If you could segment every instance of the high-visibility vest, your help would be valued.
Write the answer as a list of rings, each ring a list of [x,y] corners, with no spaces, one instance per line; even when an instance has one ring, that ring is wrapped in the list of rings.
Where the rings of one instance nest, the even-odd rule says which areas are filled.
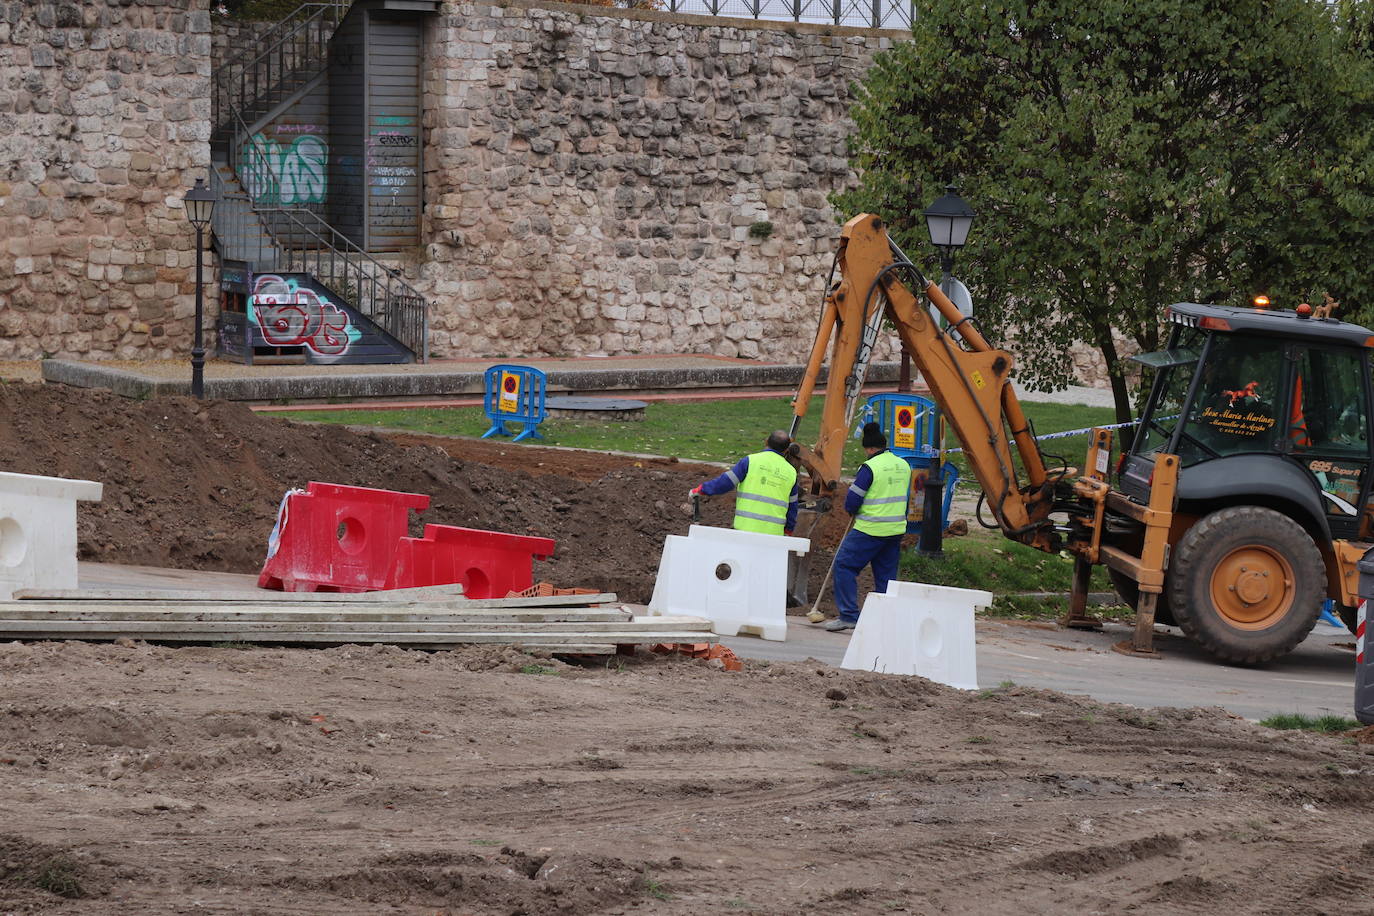
[[[907,526],[907,505],[911,482],[911,468],[905,460],[888,451],[882,451],[872,457],[863,464],[871,470],[873,478],[854,521],[854,529],[870,535],[880,537],[904,534]]]
[[[733,527],[738,530],[772,534],[783,534],[791,496],[797,480],[797,470],[775,451],[767,450],[749,456],[747,472],[737,488]]]

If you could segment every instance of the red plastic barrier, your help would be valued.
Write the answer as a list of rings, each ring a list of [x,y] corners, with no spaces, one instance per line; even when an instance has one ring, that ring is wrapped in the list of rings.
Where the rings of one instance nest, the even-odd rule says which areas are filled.
[[[409,511],[427,509],[430,499],[426,495],[311,481],[306,491],[287,495],[278,522],[276,550],[268,556],[258,581],[259,587],[295,592],[322,591],[357,592],[386,589],[399,541],[408,533]]]
[[[426,525],[424,538],[402,538],[397,548],[393,573],[388,582],[389,589],[460,583],[466,597],[475,599],[506,596],[510,592],[529,588],[533,583],[533,559],[546,559],[554,553],[555,541],[548,538],[514,535],[482,530],[440,525]]]

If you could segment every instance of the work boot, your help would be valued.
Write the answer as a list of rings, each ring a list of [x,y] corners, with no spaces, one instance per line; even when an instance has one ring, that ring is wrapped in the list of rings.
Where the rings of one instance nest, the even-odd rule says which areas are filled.
[[[827,622],[824,627],[825,630],[831,632],[838,632],[855,629],[856,623],[846,621],[841,618],[836,618]]]

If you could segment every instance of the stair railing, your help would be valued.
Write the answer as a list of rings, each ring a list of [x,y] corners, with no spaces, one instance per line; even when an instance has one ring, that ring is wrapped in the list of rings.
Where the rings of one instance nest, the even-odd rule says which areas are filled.
[[[252,200],[246,193],[233,189],[225,183],[218,169],[210,168],[210,187],[217,200],[212,217],[214,238],[222,258],[251,263],[256,273],[284,270],[289,260],[267,228],[254,208]]]
[[[321,283],[411,350],[423,363],[428,361],[428,310],[425,298],[399,276],[399,271],[380,262],[329,224],[313,211],[305,209],[256,207],[256,211],[272,236],[288,256],[291,271],[311,273]]]
[[[236,113],[229,165],[236,165],[244,190],[241,194],[228,190],[213,167],[211,188],[217,190],[225,206],[214,209],[214,230],[228,256],[252,262],[255,274],[269,270],[311,273],[325,286],[412,351],[423,363],[428,361],[428,309],[425,297],[401,279],[397,271],[382,263],[309,209],[279,206],[281,183],[267,150],[247,136],[247,127]]]
[[[330,0],[326,2],[305,3],[258,38],[248,50],[221,65],[214,75],[212,97],[212,119],[216,135],[220,135],[231,126],[233,111],[250,121],[266,113],[294,90],[327,68],[329,41],[348,8],[352,0]]]

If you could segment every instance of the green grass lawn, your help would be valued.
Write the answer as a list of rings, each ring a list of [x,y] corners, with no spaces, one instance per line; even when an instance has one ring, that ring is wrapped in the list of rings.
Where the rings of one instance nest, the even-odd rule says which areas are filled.
[[[544,440],[525,440],[525,444],[543,444],[602,450],[640,452],[702,461],[731,462],[763,447],[763,441],[771,430],[791,428],[792,410],[789,397],[693,402],[651,402],[641,422],[604,422],[552,417],[539,426]],[[479,407],[390,410],[289,411],[276,414],[295,420],[397,429],[445,435],[480,436],[491,425]],[[1114,422],[1112,409],[1027,402],[1022,406],[1039,434]],[[1081,465],[1087,445],[1087,435],[1046,442],[1046,450],[1062,456],[1071,464]],[[820,402],[818,398],[799,429],[799,442],[814,442],[819,428]],[[845,455],[845,470],[851,474],[863,458],[857,440],[851,439]],[[961,480],[968,480],[969,469],[958,454],[949,457],[958,466]],[[958,444],[950,434],[950,447]]]
[[[1362,728],[1361,723],[1354,719],[1335,715],[1325,715],[1316,717],[1295,713],[1275,714],[1260,721],[1261,726],[1279,730],[1303,730],[1329,734],[1343,732]]]
[[[967,536],[944,538],[942,547],[944,558],[934,560],[904,551],[900,561],[900,579],[907,581],[988,591],[994,595],[994,601],[987,613],[993,616],[1023,619],[1039,619],[1062,616],[1066,610],[1073,565],[1072,559],[1065,554],[1049,554],[1004,538],[997,532],[979,529],[975,527]],[[1095,592],[1114,592],[1104,567],[1095,567],[1089,589]],[[1115,617],[1130,613],[1128,608],[1114,606],[1109,608],[1089,608],[1090,613]],[[1033,592],[1052,593],[1044,597],[1026,595]]]

